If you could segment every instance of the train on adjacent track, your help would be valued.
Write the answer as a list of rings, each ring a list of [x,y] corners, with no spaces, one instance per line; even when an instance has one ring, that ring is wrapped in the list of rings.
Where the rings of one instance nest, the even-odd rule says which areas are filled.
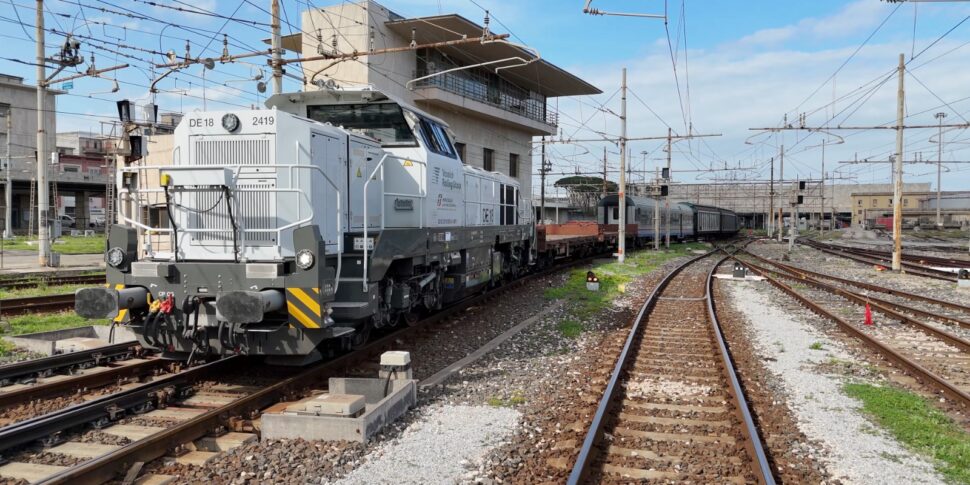
[[[194,113],[177,126],[170,165],[132,165],[117,169],[119,223],[109,227],[107,255],[107,287],[78,289],[75,305],[77,313],[88,318],[110,318],[133,329],[142,344],[176,357],[238,353],[266,356],[273,363],[296,365],[312,362],[333,351],[364,343],[373,329],[413,323],[421,314],[438,310],[470,295],[566,257],[610,251],[617,244],[617,226],[606,206],[600,208],[602,221],[537,226],[532,205],[514,178],[463,164],[445,122],[376,90],[363,89],[280,94],[268,99],[269,109]],[[677,238],[714,238],[736,232],[737,222],[730,211],[706,207],[676,205]],[[642,232],[647,200],[634,199],[627,235],[634,244],[650,234]],[[720,217],[712,230],[711,209]]]

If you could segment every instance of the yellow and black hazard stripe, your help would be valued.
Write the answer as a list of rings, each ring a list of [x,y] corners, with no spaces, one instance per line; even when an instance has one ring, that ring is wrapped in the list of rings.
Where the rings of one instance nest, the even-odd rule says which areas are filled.
[[[286,288],[286,298],[289,317],[289,322],[292,326],[313,329],[323,328],[323,321],[321,307],[319,300],[319,288]]]
[[[120,309],[117,316],[112,320],[119,323],[124,322],[126,318],[128,313],[128,309]],[[125,284],[115,284],[113,289],[120,290],[125,288]],[[111,285],[105,285],[110,286]]]

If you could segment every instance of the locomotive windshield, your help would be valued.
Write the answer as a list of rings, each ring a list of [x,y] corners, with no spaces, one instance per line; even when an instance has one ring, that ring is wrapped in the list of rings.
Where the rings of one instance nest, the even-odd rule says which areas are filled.
[[[355,104],[312,105],[307,107],[307,116],[316,121],[339,126],[362,133],[377,140],[385,147],[416,146],[414,135],[404,116],[402,109],[399,105],[392,103],[361,103]]]

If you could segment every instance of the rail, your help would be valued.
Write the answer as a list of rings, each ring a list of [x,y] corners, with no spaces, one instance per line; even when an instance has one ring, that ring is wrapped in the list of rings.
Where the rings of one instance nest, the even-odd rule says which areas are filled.
[[[633,348],[638,336],[647,325],[646,318],[654,308],[662,293],[674,278],[689,266],[699,261],[710,257],[722,249],[715,249],[704,254],[688,260],[667,274],[655,287],[639,311],[615,365],[603,396],[600,401],[575,463],[568,478],[567,485],[579,485],[587,478],[597,444],[604,433],[607,416],[616,399],[627,364],[634,352]],[[730,392],[735,398],[740,420],[744,427],[743,431],[748,439],[748,449],[757,466],[753,471],[761,484],[775,484],[769,464],[735,372],[727,347],[719,330],[710,292],[714,271],[729,256],[725,256],[708,274],[707,289],[708,311],[714,327],[725,371],[731,386]]]
[[[970,395],[957,386],[918,363],[906,357],[894,349],[864,332],[842,318],[825,309],[818,304],[772,276],[768,270],[749,264],[748,267],[763,277],[772,284],[817,314],[836,322],[840,328],[849,335],[858,339],[884,357],[907,369],[913,374],[926,381],[931,383],[965,407],[970,405]],[[732,256],[735,261],[741,261]]]

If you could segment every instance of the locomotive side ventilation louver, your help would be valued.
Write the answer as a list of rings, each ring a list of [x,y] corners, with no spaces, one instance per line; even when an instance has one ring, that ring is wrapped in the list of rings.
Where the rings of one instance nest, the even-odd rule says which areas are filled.
[[[265,165],[270,163],[271,157],[270,151],[271,147],[269,139],[248,139],[241,137],[226,137],[222,139],[208,137],[195,140],[195,155],[194,164],[201,165]]]

